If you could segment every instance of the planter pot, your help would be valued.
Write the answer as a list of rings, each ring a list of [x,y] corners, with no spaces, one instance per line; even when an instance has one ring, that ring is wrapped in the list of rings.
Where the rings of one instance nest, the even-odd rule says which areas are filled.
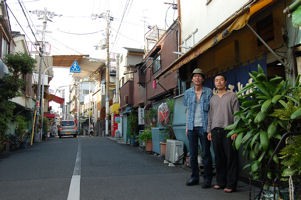
[[[165,157],[166,153],[166,142],[160,142],[160,155],[163,157]]]
[[[150,152],[152,151],[152,140],[148,140],[147,142],[146,140],[145,147],[145,151]]]
[[[130,145],[134,146],[138,146],[139,144],[135,136],[131,136],[133,137],[130,137]]]
[[[288,188],[284,188],[280,190],[278,189],[280,188],[276,187],[270,186],[269,188],[265,188],[262,193],[261,195],[261,199],[266,200],[283,199],[290,199],[289,194],[289,190]],[[296,199],[296,195],[294,194],[293,193],[294,199]]]
[[[155,153],[160,154],[160,142],[161,142],[165,141],[168,135],[167,136],[166,129],[157,127],[153,127],[152,130],[152,151]]]

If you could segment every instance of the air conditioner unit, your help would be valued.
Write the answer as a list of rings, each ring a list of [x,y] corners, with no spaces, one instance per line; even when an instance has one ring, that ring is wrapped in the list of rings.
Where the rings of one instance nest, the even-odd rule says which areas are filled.
[[[165,160],[166,160],[174,164],[181,163],[181,162],[183,158],[184,150],[183,152],[184,147],[184,143],[182,141],[176,140],[172,140],[168,139],[166,145],[166,151]]]

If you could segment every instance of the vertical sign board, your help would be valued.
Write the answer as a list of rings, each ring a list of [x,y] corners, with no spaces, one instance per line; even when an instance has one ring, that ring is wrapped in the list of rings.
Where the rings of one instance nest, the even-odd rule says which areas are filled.
[[[144,125],[144,108],[139,107],[138,110],[138,124],[140,125]]]
[[[70,73],[80,73],[81,71],[81,69],[77,61],[75,60],[71,66],[70,69]]]

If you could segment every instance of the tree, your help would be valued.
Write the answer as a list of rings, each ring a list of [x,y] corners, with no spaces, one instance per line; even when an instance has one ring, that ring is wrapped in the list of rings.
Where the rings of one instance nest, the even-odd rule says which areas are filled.
[[[8,100],[14,97],[21,95],[20,90],[26,85],[23,79],[27,73],[32,73],[36,61],[28,55],[24,53],[16,53],[14,54],[9,54],[4,57],[3,61],[7,66],[9,70],[10,74],[6,76],[0,80],[0,139],[5,138],[5,134],[7,127],[8,123],[13,119],[13,112],[15,108],[15,104]]]

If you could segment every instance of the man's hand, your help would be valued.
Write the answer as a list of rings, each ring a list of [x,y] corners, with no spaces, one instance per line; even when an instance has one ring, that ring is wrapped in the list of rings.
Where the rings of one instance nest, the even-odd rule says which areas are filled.
[[[211,132],[208,132],[207,137],[207,138],[210,142],[212,139],[212,137]]]
[[[231,140],[235,140],[237,136],[237,134],[233,134],[232,136],[231,134]]]

